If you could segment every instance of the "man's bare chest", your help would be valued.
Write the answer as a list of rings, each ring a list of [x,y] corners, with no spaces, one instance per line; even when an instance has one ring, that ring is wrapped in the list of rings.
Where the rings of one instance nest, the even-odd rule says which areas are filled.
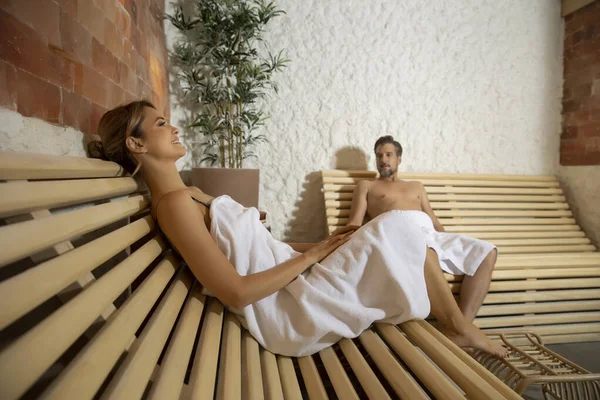
[[[421,200],[419,192],[409,185],[403,184],[397,184],[395,185],[388,184],[384,185],[373,185],[368,192],[367,199],[368,208],[376,213],[393,209],[420,209]]]

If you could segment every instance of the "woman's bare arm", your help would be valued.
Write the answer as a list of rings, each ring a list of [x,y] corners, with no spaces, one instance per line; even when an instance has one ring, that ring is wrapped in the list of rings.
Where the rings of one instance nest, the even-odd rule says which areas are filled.
[[[330,238],[314,246],[303,254],[262,272],[243,276],[239,274],[219,249],[205,226],[203,215],[191,198],[184,192],[175,192],[164,197],[160,208],[157,212],[161,228],[171,242],[180,253],[193,273],[201,284],[226,305],[239,309],[264,298],[283,288],[308,268],[325,257],[348,239],[349,235],[342,235]]]

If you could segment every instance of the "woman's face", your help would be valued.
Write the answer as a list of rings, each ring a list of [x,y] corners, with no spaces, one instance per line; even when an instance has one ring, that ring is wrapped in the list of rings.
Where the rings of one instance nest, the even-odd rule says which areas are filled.
[[[178,136],[178,130],[172,126],[170,124],[159,111],[150,107],[144,107],[144,116],[140,127],[143,134],[143,144],[147,155],[159,160],[176,160],[184,156],[186,152],[185,147],[180,142]]]

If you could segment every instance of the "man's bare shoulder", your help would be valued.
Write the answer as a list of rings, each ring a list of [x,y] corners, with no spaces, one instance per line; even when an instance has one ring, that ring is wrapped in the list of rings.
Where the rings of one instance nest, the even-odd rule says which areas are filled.
[[[422,191],[424,187],[423,183],[419,181],[408,181],[402,180],[398,182],[398,183],[403,186],[401,187],[406,190],[417,191]]]
[[[359,191],[368,191],[372,186],[375,181],[366,179],[365,179],[357,182],[356,186],[356,190]]]

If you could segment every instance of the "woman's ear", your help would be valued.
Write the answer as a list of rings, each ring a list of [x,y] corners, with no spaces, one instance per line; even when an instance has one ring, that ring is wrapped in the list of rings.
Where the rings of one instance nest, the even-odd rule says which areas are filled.
[[[140,139],[129,136],[126,140],[126,145],[130,152],[134,153],[135,154],[142,154],[147,152],[144,145],[143,146],[143,141]]]

